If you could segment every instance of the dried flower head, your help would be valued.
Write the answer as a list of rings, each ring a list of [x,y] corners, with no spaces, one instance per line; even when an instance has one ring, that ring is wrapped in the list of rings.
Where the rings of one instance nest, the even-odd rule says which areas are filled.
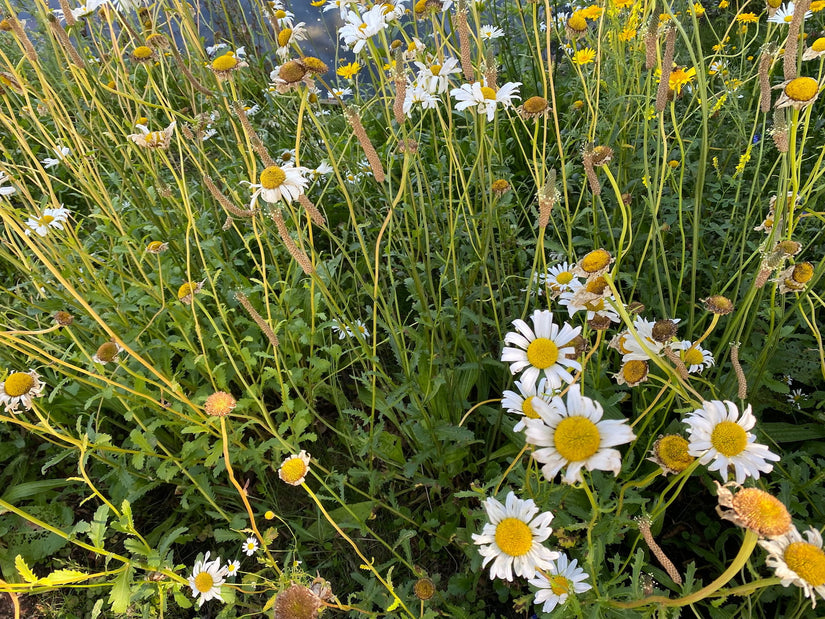
[[[601,248],[592,251],[585,255],[575,266],[573,270],[574,275],[585,277],[596,277],[605,273],[612,262],[613,258],[607,250]]]
[[[677,474],[683,472],[696,458],[688,454],[688,449],[689,443],[684,437],[674,434],[670,435],[660,436],[658,440],[654,443],[649,460],[654,462],[662,468],[664,474]]]
[[[618,384],[625,384],[629,387],[633,387],[647,380],[649,369],[648,361],[640,360],[629,360],[624,363],[618,373],[613,376]]]
[[[732,313],[735,309],[731,300],[721,295],[713,295],[701,301],[705,304],[706,310],[714,314],[725,315]]]
[[[211,416],[223,417],[229,414],[236,407],[237,403],[236,399],[229,393],[223,391],[219,391],[208,396],[204,404],[204,409],[207,414]]]
[[[500,197],[511,189],[510,183],[504,179],[496,179],[491,185],[491,191],[495,196]]]
[[[540,96],[533,96],[525,100],[523,104],[516,109],[517,113],[524,119],[533,119],[547,116],[550,112],[551,108],[547,99]]]
[[[664,344],[671,341],[677,334],[677,321],[666,319],[660,319],[655,322],[651,332],[652,338],[656,341]]]
[[[60,325],[61,327],[70,325],[73,323],[74,319],[73,315],[67,311],[61,310],[55,313],[53,318],[56,324]]]
[[[132,60],[139,63],[152,63],[155,59],[155,52],[151,47],[144,45],[136,47],[132,52],[131,55]]]
[[[774,496],[758,488],[744,488],[739,484],[732,481],[723,485],[716,481],[718,501],[717,512],[721,518],[753,531],[761,537],[770,539],[784,535],[790,530],[792,523],[791,517],[785,505]]]
[[[43,386],[36,371],[32,370],[26,372],[15,372],[9,373],[4,381],[0,385],[0,405],[4,406],[7,412],[14,413],[21,404],[27,410],[32,407],[32,399],[41,395]]]
[[[433,581],[430,579],[425,577],[419,579],[414,583],[413,590],[417,598],[424,601],[431,599],[434,595],[436,590]]]
[[[237,58],[233,52],[228,52],[216,58],[211,63],[210,68],[219,80],[224,80],[229,78],[233,72],[240,69],[249,66],[246,62]]]
[[[177,295],[179,300],[180,301],[185,304],[191,304],[195,294],[197,294],[202,288],[206,280],[202,280],[201,282],[186,282],[179,287]]]
[[[309,470],[310,456],[304,449],[299,454],[290,456],[284,460],[278,471],[279,478],[286,483],[295,486],[301,485],[305,481],[305,477]]]
[[[162,253],[168,249],[169,244],[164,242],[158,241],[152,241],[147,244],[146,251],[153,254],[158,254]]]
[[[776,89],[782,88],[782,92],[775,105],[777,109],[788,107],[793,107],[796,109],[801,109],[810,105],[816,100],[819,94],[820,84],[816,79],[803,76],[788,80],[774,87]]]
[[[136,128],[142,133],[128,135],[127,138],[143,148],[158,148],[167,149],[170,144],[172,135],[176,125],[176,121],[172,121],[168,127],[160,131],[149,131],[147,127],[139,124]]]
[[[318,615],[318,611],[322,604],[321,599],[312,591],[307,587],[297,584],[292,584],[276,596],[275,607],[275,617],[278,619],[315,619]]]

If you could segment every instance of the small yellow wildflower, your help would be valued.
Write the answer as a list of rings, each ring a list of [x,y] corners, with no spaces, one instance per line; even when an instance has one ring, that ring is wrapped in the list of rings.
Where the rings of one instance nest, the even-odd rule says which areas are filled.
[[[633,28],[624,28],[618,36],[619,40],[625,42],[629,41],[636,37],[637,34],[637,30]]]
[[[701,17],[705,14],[706,10],[701,4],[697,2],[692,5],[692,7],[693,11],[697,18]]]
[[[678,95],[680,94],[683,87],[688,84],[691,83],[696,74],[696,69],[692,67],[688,69],[684,69],[680,67],[671,71],[669,78],[669,88]]]
[[[356,62],[352,62],[341,66],[336,70],[336,74],[347,79],[351,79],[360,71],[361,67],[359,63]]]
[[[600,18],[603,12],[602,8],[596,5],[592,5],[580,10],[581,15],[586,19],[592,20],[596,20]]]
[[[727,0],[720,0],[718,7],[721,9],[727,8],[729,5],[729,1]]]
[[[736,16],[736,21],[742,24],[758,23],[759,19],[755,13],[750,12],[746,13],[742,13]]]
[[[574,53],[572,58],[572,62],[577,65],[582,65],[594,62],[596,55],[596,53],[594,49],[588,47],[578,50]]]
[[[621,9],[630,7],[634,4],[634,0],[613,0],[613,3],[616,7]]]
[[[825,8],[825,0],[814,0],[810,5],[809,10],[813,12],[819,12]]]

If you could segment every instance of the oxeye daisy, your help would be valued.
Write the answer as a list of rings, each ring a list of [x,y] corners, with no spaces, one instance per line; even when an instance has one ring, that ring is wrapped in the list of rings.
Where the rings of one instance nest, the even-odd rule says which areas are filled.
[[[580,283],[573,273],[573,266],[565,261],[548,268],[544,280],[545,285],[556,295],[566,291],[572,290],[576,285]]]
[[[522,384],[536,383],[543,371],[551,388],[556,389],[561,388],[562,382],[573,383],[573,378],[568,369],[582,370],[579,362],[568,357],[574,350],[569,344],[581,331],[581,327],[574,328],[565,323],[561,328],[553,322],[553,313],[547,310],[535,310],[531,318],[533,329],[529,327],[525,321],[518,319],[512,322],[518,332],[508,332],[505,336],[505,343],[515,345],[503,348],[501,361],[510,363],[510,370],[513,375],[525,371],[521,376]]]
[[[793,107],[796,109],[801,109],[810,105],[818,98],[820,87],[820,83],[815,79],[810,77],[802,76],[784,82],[774,87],[776,89],[781,88],[782,92],[775,104],[775,109],[780,109],[786,107]]]
[[[233,560],[228,563],[225,568],[226,576],[228,578],[232,578],[236,576],[239,572],[240,566],[240,562],[237,560]]]
[[[541,470],[548,480],[553,480],[562,468],[567,467],[561,481],[571,483],[582,482],[581,469],[611,471],[617,476],[621,469],[621,453],[612,447],[630,442],[636,438],[625,419],[617,420],[602,419],[604,411],[600,403],[581,395],[579,384],[572,384],[568,392],[566,404],[558,395],[548,404],[539,399],[531,403],[540,416],[539,420],[526,419],[526,442],[537,447],[533,454],[533,458],[544,465]]]
[[[758,488],[744,488],[735,482],[729,482],[723,485],[716,483],[718,500],[717,513],[721,518],[753,531],[760,537],[767,538],[774,538],[782,536],[789,532],[792,527],[792,519],[785,505],[774,496]]]
[[[310,460],[310,456],[305,450],[301,450],[299,454],[290,456],[283,461],[278,471],[279,478],[286,483],[295,486],[301,485],[305,481],[305,477],[308,472]]]
[[[542,611],[549,614],[559,605],[564,605],[570,594],[582,593],[591,589],[592,585],[582,582],[590,576],[577,565],[577,559],[569,560],[566,554],[561,553],[559,557],[548,570],[549,574],[539,574],[534,578],[529,580],[529,584],[538,588],[534,600],[534,604],[543,604]]]
[[[472,538],[475,544],[480,546],[479,552],[484,559],[481,567],[486,567],[488,563],[493,562],[489,572],[491,580],[498,578],[509,581],[513,581],[513,575],[531,579],[539,569],[544,570],[549,569],[559,553],[550,550],[541,544],[553,533],[550,524],[554,516],[549,511],[538,514],[539,510],[532,499],[520,500],[511,490],[507,496],[504,505],[491,496],[486,499],[484,505],[488,518],[480,534],[473,534]]]
[[[291,27],[283,27],[278,34],[277,38],[278,48],[275,53],[284,61],[290,56],[290,48],[292,44],[302,40],[306,40],[308,33],[305,22],[300,22]]]
[[[0,186],[0,196],[8,196],[13,194],[18,190],[13,185],[9,185],[4,187]],[[9,176],[4,172],[0,171],[0,185],[4,184],[10,180]]]
[[[176,125],[176,121],[172,121],[169,126],[160,131],[149,131],[145,125],[135,125],[140,132],[139,134],[131,134],[126,137],[139,146],[146,148],[158,148],[167,149],[170,144],[172,135]]]
[[[583,284],[574,279],[569,285],[569,289],[561,293],[558,302],[562,306],[566,307],[571,317],[579,311],[586,311],[586,320],[591,320],[597,316],[610,319],[611,322],[620,322],[619,313],[609,304],[617,302],[611,292],[608,295],[609,289],[602,290],[607,296],[588,292],[588,283]]]
[[[26,223],[29,229],[25,230],[26,235],[30,235],[34,232],[41,237],[45,237],[48,233],[50,229],[63,229],[63,223],[67,222],[69,215],[69,210],[61,206],[60,208],[46,208],[40,217],[30,217]]]
[[[500,28],[490,25],[482,25],[479,30],[479,38],[484,41],[496,39],[504,36],[504,31]]]
[[[546,392],[546,379],[542,378],[538,384],[532,383],[523,383],[519,381],[515,381],[515,385],[518,389],[518,393],[508,390],[503,391],[503,395],[501,404],[508,412],[520,415],[524,417],[512,428],[517,432],[525,428],[524,418],[539,419],[539,415],[535,410],[532,403],[535,398],[542,399],[548,403],[553,395]]]
[[[781,579],[781,584],[785,587],[793,584],[803,589],[805,597],[811,598],[813,608],[816,604],[815,592],[825,599],[825,553],[822,548],[823,544],[821,533],[812,527],[805,531],[805,540],[795,527],[786,534],[776,539],[759,541],[759,545],[769,553],[765,564],[774,569],[777,577]]]
[[[220,592],[221,585],[225,583],[226,569],[220,566],[220,558],[209,561],[210,552],[207,552],[202,560],[197,561],[194,566],[192,575],[188,579],[194,597],[199,598],[199,608],[206,602],[213,599],[217,599],[223,602]]]
[[[820,57],[825,54],[825,37],[819,37],[806,49],[803,55],[803,60],[807,60],[814,59]]]
[[[361,15],[356,11],[347,11],[344,25],[339,30],[339,38],[357,54],[363,49],[369,39],[383,30],[387,27],[384,10],[382,4],[377,4]]]
[[[259,546],[258,540],[254,537],[250,536],[242,545],[242,551],[248,556],[254,555],[257,550]]]
[[[736,482],[741,484],[748,476],[758,479],[761,473],[768,473],[774,468],[768,461],[779,461],[781,457],[769,451],[768,447],[755,442],[755,435],[750,432],[756,422],[749,404],[740,414],[734,402],[713,400],[709,402],[703,402],[703,408],[697,409],[683,420],[689,427],[689,454],[698,457],[702,465],[708,465],[709,471],[719,471],[723,481],[727,481],[729,466],[734,468]]]
[[[426,64],[417,61],[413,63],[419,68],[417,76],[417,84],[425,89],[432,94],[438,94],[446,92],[448,85],[449,75],[461,72],[457,58],[448,58],[440,64],[436,63]]]
[[[6,411],[12,413],[16,411],[21,404],[27,411],[32,407],[32,398],[41,397],[43,386],[36,371],[31,370],[27,372],[11,372],[0,385],[0,405],[4,406]]]
[[[795,7],[792,1],[782,5],[773,15],[766,20],[773,23],[789,25],[793,20]],[[806,11],[803,21],[809,18],[814,14],[810,11]]]
[[[251,189],[255,189],[251,199],[250,208],[255,208],[259,197],[269,204],[275,204],[282,200],[290,204],[302,194],[309,181],[305,176],[311,170],[302,166],[295,167],[291,162],[282,166],[274,165],[269,166],[263,170],[259,178],[260,182],[256,184],[241,181],[245,184],[249,184]]]
[[[711,351],[705,349],[698,345],[694,345],[690,340],[684,340],[678,344],[674,344],[673,349],[680,350],[679,354],[689,373],[701,373],[705,369],[713,366],[715,362]]]
[[[696,458],[688,453],[689,443],[684,437],[674,434],[660,436],[654,443],[651,452],[651,457],[647,459],[661,466],[663,475],[682,473]]]
[[[459,111],[472,107],[476,107],[478,114],[487,114],[487,120],[492,121],[495,115],[496,107],[500,104],[504,107],[512,107],[512,99],[519,99],[518,88],[522,82],[508,82],[497,90],[478,82],[471,84],[465,84],[460,87],[450,91],[451,96],[458,100],[454,108]]]

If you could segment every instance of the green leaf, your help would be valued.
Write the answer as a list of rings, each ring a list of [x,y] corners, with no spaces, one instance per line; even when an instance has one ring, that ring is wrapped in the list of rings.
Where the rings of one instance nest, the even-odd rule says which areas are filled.
[[[94,515],[90,528],[89,537],[92,544],[95,548],[103,548],[103,542],[107,524],[109,511],[108,506],[104,504],[97,509]]]
[[[39,579],[31,570],[27,565],[25,561],[21,555],[17,555],[15,558],[15,566],[21,576],[26,582],[33,583],[37,582]]]
[[[90,576],[86,573],[74,570],[64,569],[58,569],[53,572],[44,578],[39,580],[41,584],[55,585],[71,583],[86,580]]]
[[[130,601],[130,591],[132,568],[128,567],[117,578],[113,586],[109,596],[108,601],[111,605],[112,612],[118,614],[126,612]]]
[[[120,524],[129,532],[135,533],[136,531],[134,525],[133,515],[129,501],[124,500],[122,504],[121,509],[122,514],[120,520]]]
[[[103,604],[104,602],[102,598],[99,598],[95,603],[91,612],[90,619],[97,619],[102,611]]]

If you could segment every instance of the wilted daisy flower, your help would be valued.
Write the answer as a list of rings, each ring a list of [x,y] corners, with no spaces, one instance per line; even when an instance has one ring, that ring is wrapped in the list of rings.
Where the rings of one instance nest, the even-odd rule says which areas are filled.
[[[663,474],[677,474],[683,472],[696,458],[688,453],[689,443],[684,437],[674,434],[669,435],[660,436],[654,444],[651,451],[651,458],[647,458],[661,467]]]
[[[259,546],[258,540],[255,537],[251,536],[242,544],[242,549],[244,553],[248,556],[254,555],[257,550]]]
[[[162,253],[168,249],[169,244],[164,242],[158,241],[152,241],[147,244],[146,251],[153,254],[158,254]]]
[[[232,578],[236,576],[239,572],[240,566],[240,561],[236,560],[228,562],[225,568],[226,576],[228,578]]]
[[[274,605],[275,613],[275,617],[286,619],[315,619],[318,615],[318,611],[322,604],[322,600],[310,589],[304,586],[294,583],[277,594]]]
[[[194,597],[199,598],[199,608],[205,602],[213,599],[217,599],[223,602],[220,592],[221,585],[224,584],[226,576],[226,568],[220,565],[221,562],[219,557],[212,561],[209,561],[210,552],[207,552],[202,560],[196,561],[192,574],[188,580],[190,586]]]
[[[431,94],[438,94],[446,92],[448,85],[449,75],[461,72],[457,58],[447,58],[442,64],[434,63],[430,64],[426,64],[416,61],[414,63],[419,69],[417,76],[417,83]]]
[[[790,292],[799,292],[805,289],[807,283],[812,279],[814,272],[814,266],[809,262],[800,262],[787,268],[778,274],[774,280],[775,282],[779,283],[779,291],[784,294]]]
[[[16,187],[10,185],[5,187],[1,186],[9,181],[9,176],[4,172],[0,171],[0,196],[8,196],[13,194],[17,191]]]
[[[736,482],[741,484],[749,475],[758,480],[761,472],[768,473],[774,468],[768,461],[779,461],[781,457],[769,451],[768,447],[755,442],[756,436],[749,431],[755,426],[756,421],[749,404],[741,414],[733,402],[715,400],[703,403],[703,408],[697,409],[684,419],[690,436],[689,454],[698,457],[702,465],[708,465],[709,471],[719,471],[723,481],[727,481],[729,466],[734,468]]]
[[[803,60],[808,60],[817,58],[822,56],[825,52],[825,37],[819,37],[806,49],[803,55]]]
[[[795,7],[793,0],[781,6],[767,21],[773,23],[789,25],[793,19]],[[809,18],[814,14],[810,11],[806,11],[803,21]]]
[[[141,45],[134,48],[131,53],[130,56],[132,60],[141,64],[154,62],[156,58],[156,55],[154,51],[151,47],[145,45]]]
[[[475,544],[480,546],[479,552],[484,559],[481,567],[486,567],[488,563],[493,562],[490,571],[491,580],[498,578],[509,581],[513,581],[513,574],[520,577],[531,578],[535,575],[537,569],[547,570],[558,556],[558,552],[551,551],[542,544],[553,533],[550,524],[554,516],[549,511],[538,514],[539,510],[532,499],[520,500],[512,491],[508,493],[504,506],[493,497],[489,497],[483,502],[488,518],[480,534],[473,534],[472,538]]]
[[[229,393],[222,391],[218,391],[208,396],[204,404],[204,411],[211,416],[215,416],[222,417],[228,415],[236,407],[237,403],[236,399]]]
[[[805,533],[805,540],[794,526],[789,532],[782,536],[772,540],[760,540],[758,544],[769,553],[765,564],[774,569],[776,576],[781,579],[781,584],[785,587],[793,584],[803,589],[805,597],[810,598],[814,608],[816,603],[815,592],[821,597],[825,597],[825,553],[822,548],[823,544],[822,536],[818,530],[812,527]]]
[[[478,114],[487,114],[487,121],[493,121],[497,105],[500,104],[504,107],[512,107],[512,99],[519,99],[518,88],[522,82],[509,82],[505,84],[498,90],[484,85],[480,81],[472,84],[465,84],[449,92],[457,101],[455,109],[459,111],[472,107],[476,107]]]
[[[689,373],[702,373],[703,370],[714,365],[715,361],[711,351],[705,349],[698,345],[694,345],[690,340],[685,340],[673,345],[672,348],[680,351],[679,355]]]
[[[229,51],[214,59],[209,66],[215,75],[221,80],[228,79],[233,72],[240,69],[248,66],[248,64],[237,56],[235,52]]]
[[[201,282],[186,282],[179,287],[177,294],[178,300],[187,305],[191,303],[194,297],[202,288],[206,280],[202,280]]]
[[[484,25],[480,27],[478,35],[481,40],[491,40],[499,38],[504,36],[504,31],[500,28],[490,25]]]
[[[612,375],[619,385],[625,384],[629,387],[634,387],[647,380],[649,371],[649,366],[647,361],[643,360],[627,360],[622,365],[618,373]]]
[[[292,27],[285,27],[280,30],[277,38],[278,48],[275,53],[283,60],[289,57],[290,53],[290,46],[298,41],[307,39],[308,33],[305,22],[300,22]]]
[[[566,554],[562,553],[548,570],[551,575],[537,574],[535,578],[529,580],[529,584],[538,588],[534,600],[534,604],[543,604],[542,611],[550,614],[558,605],[564,605],[571,593],[582,593],[592,588],[590,584],[583,582],[590,576],[577,565],[577,559],[569,560]]]
[[[309,175],[314,179],[328,174],[334,171],[334,167],[324,160],[314,169],[310,170]]]
[[[651,354],[658,355],[664,346],[660,343],[653,339],[653,327],[656,323],[637,315],[633,320],[633,327],[636,331],[636,338],[628,331],[622,331],[611,340],[609,346],[619,351],[622,355],[622,361],[630,361],[634,360],[645,361],[651,358]]]
[[[361,15],[356,11],[347,11],[345,19],[345,25],[339,29],[339,38],[343,40],[346,45],[350,47],[354,53],[359,53],[363,48],[371,37],[385,29],[387,25],[382,4],[377,4]]]
[[[56,158],[44,158],[41,162],[45,169],[49,169],[58,166],[62,160],[71,153],[70,149],[66,147],[60,147],[55,150]]]
[[[118,362],[118,355],[123,349],[119,344],[113,341],[109,341],[100,345],[92,359],[96,363],[103,365],[110,363]]]
[[[205,49],[206,52],[210,57],[214,55],[219,51],[228,47],[228,44],[221,42],[211,46],[207,46]]]
[[[517,112],[523,119],[533,119],[546,116],[550,113],[551,108],[549,103],[546,98],[539,96],[533,96],[524,101],[522,105],[517,108]]]
[[[532,401],[536,398],[542,399],[549,403],[552,397],[552,392],[546,392],[546,379],[542,378],[538,383],[523,383],[520,381],[515,381],[515,385],[518,389],[518,393],[508,390],[503,391],[501,404],[508,412],[520,415],[525,418],[535,419],[539,419],[539,415],[535,410],[533,406]],[[525,428],[523,417],[512,429],[517,432]]]
[[[761,537],[774,538],[782,536],[789,532],[792,526],[791,516],[783,503],[769,493],[757,488],[744,488],[735,482],[729,482],[723,485],[716,482],[718,502],[717,513],[721,518],[753,531]]]
[[[29,229],[25,230],[25,235],[31,235],[32,231],[36,232],[39,236],[44,237],[48,234],[50,228],[63,230],[63,224],[68,220],[69,214],[69,210],[61,206],[58,208],[48,208],[44,209],[42,215],[38,218],[30,217],[26,223]]]
[[[619,314],[610,304],[616,304],[615,297],[610,293],[608,288],[602,288],[601,294],[591,293],[588,289],[599,283],[595,278],[591,278],[584,285],[575,279],[570,282],[569,289],[561,292],[558,303],[567,308],[568,312],[571,317],[579,311],[586,311],[586,320],[590,321],[596,317],[606,318],[613,322],[620,322]]]
[[[40,397],[42,393],[43,385],[40,381],[38,373],[32,369],[27,372],[11,372],[0,385],[0,405],[4,406],[7,412],[14,413],[21,404],[27,410],[31,409],[33,397]]]
[[[570,484],[582,481],[581,469],[611,471],[617,476],[621,469],[621,453],[612,447],[630,442],[636,438],[625,419],[617,420],[602,419],[603,409],[600,403],[581,395],[580,385],[572,384],[568,392],[566,405],[560,396],[555,396],[549,405],[538,398],[532,401],[534,410],[539,414],[540,420],[525,419],[527,443],[538,447],[531,456],[543,465],[542,472],[548,480],[553,480],[562,468],[567,468],[561,480]]]
[[[608,267],[614,260],[607,250],[600,248],[587,253],[573,268],[572,273],[577,276],[586,277],[596,277],[607,272]]]
[[[530,329],[526,322],[518,318],[512,322],[518,332],[508,332],[505,336],[505,343],[515,347],[504,347],[500,361],[510,363],[510,372],[515,375],[523,370],[521,377],[522,384],[536,383],[543,371],[550,386],[553,390],[561,387],[562,381],[572,384],[573,378],[568,369],[582,370],[578,361],[567,357],[576,351],[569,344],[581,331],[581,327],[572,327],[566,323],[561,327],[553,323],[553,313],[547,310],[535,310],[531,318],[534,328]]]
[[[176,125],[176,121],[172,121],[168,127],[160,131],[149,131],[147,127],[143,125],[137,125],[136,128],[141,132],[138,134],[131,134],[126,137],[141,147],[150,148],[161,148],[166,149],[168,148]]]
[[[304,175],[311,171],[303,166],[295,167],[291,162],[281,166],[273,165],[264,169],[261,174],[259,183],[255,184],[244,181],[241,182],[248,185],[256,190],[251,197],[250,208],[255,208],[259,197],[269,204],[275,204],[282,200],[289,204],[301,195],[309,181]]]
[[[776,89],[781,88],[782,92],[775,105],[775,108],[793,107],[796,109],[801,109],[810,105],[817,99],[819,93],[820,85],[816,79],[803,76],[788,80],[774,87]]]
[[[290,456],[283,461],[278,471],[279,478],[286,483],[295,486],[301,485],[305,481],[305,477],[308,472],[311,457],[305,450],[301,450],[299,454]]]

